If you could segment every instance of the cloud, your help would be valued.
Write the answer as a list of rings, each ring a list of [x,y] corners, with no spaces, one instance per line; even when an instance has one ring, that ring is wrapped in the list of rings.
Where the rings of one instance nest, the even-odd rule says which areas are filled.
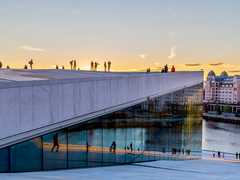
[[[45,50],[44,49],[32,47],[33,46],[23,45],[25,46],[21,46],[20,49],[27,51],[38,52],[45,52]]]
[[[225,64],[221,62],[217,62],[219,63],[214,63],[208,64],[211,66],[219,66]]]
[[[192,67],[200,66],[202,65],[197,63],[195,64],[185,64],[185,66]]]
[[[145,54],[140,54],[138,56],[142,59],[144,59],[149,55]]]
[[[174,47],[171,47],[170,51],[170,55],[167,57],[170,59],[172,59],[176,57],[176,46],[172,46]]]

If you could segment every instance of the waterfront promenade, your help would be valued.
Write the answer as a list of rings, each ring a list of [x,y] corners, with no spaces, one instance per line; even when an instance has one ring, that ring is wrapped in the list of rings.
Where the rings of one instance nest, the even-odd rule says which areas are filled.
[[[98,180],[123,180],[121,179],[130,180],[157,180],[161,179],[168,180],[228,180],[239,180],[240,174],[240,163],[225,162],[220,160],[216,161],[210,160],[193,160],[189,161],[158,161],[119,166],[104,167],[83,169],[63,170],[58,171],[36,172],[27,173],[7,174],[0,174],[0,179],[13,180],[49,180],[47,179],[56,180],[62,179],[73,180],[77,179]]]

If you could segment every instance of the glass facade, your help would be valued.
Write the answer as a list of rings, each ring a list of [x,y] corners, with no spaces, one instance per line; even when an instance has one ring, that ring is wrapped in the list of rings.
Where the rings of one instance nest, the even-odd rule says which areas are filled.
[[[8,172],[9,170],[9,152],[8,148],[3,148],[5,149],[1,149],[0,152],[0,172]]]
[[[201,152],[201,115],[202,85],[197,85],[177,92],[147,100],[147,101],[129,108],[122,110],[76,125],[35,138],[0,150],[0,172],[12,172],[31,171],[78,168],[113,165],[164,159],[174,160],[196,155]]]

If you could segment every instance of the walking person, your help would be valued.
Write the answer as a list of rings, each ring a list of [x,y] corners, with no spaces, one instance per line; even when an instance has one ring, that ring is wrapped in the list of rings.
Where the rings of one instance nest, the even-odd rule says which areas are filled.
[[[99,64],[98,62],[95,62],[94,66],[95,70],[96,72],[97,70],[97,68]]]
[[[90,151],[89,150],[89,145],[87,141],[86,143],[86,152]]]
[[[77,68],[77,64],[76,60],[73,60],[73,69],[76,70]]]
[[[167,63],[164,67],[164,72],[167,73],[168,73],[168,67]]]
[[[94,63],[95,62],[91,61],[91,71],[95,70],[94,69]]]
[[[113,141],[109,149],[109,152],[111,152],[115,153],[116,151],[116,143],[117,142]]]
[[[133,145],[134,144],[130,143],[130,150],[132,153],[133,149]]]
[[[51,150],[52,153],[56,147],[56,152],[60,151],[59,150],[59,146],[58,137],[58,133],[56,133],[53,137],[53,146]]]
[[[107,69],[107,64],[105,60],[104,65],[104,70],[106,73]]]
[[[108,72],[110,72],[111,68],[111,61],[108,61]]]

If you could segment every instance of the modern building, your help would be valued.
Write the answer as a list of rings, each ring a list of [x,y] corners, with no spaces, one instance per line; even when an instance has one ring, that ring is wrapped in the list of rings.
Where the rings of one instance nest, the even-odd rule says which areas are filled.
[[[226,73],[228,72],[223,71],[220,76],[216,76],[216,74],[212,71],[210,71],[207,77],[207,81],[205,83],[204,92],[204,102],[209,103],[214,103],[233,104],[239,104],[240,102],[240,76],[234,75],[236,76],[230,76]]]
[[[131,163],[136,162],[157,160],[163,158],[173,158],[168,155],[182,152],[188,155],[197,152],[202,142],[192,136],[188,127],[181,125],[182,119],[192,116],[201,116],[199,105],[202,101],[203,72],[146,73],[110,73],[58,70],[0,70],[0,158],[0,172],[15,172],[48,170],[100,166]],[[190,132],[180,136],[177,132],[186,130]],[[177,125],[175,130],[166,127]],[[197,142],[192,147],[192,141]],[[164,127],[157,130],[156,127]],[[144,127],[152,127],[148,129]]]

